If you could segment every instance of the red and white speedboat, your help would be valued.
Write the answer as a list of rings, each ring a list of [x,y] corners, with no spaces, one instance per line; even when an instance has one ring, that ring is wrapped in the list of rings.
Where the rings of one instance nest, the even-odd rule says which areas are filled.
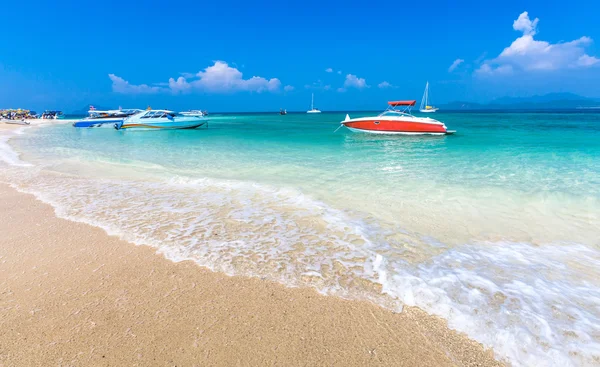
[[[407,101],[394,101],[388,102],[388,107],[384,112],[377,116],[371,117],[363,117],[351,119],[349,115],[346,115],[346,119],[340,123],[352,131],[383,134],[426,135],[446,135],[454,133],[455,131],[448,130],[444,123],[428,117],[417,117],[410,114],[410,108],[416,104],[415,100]]]

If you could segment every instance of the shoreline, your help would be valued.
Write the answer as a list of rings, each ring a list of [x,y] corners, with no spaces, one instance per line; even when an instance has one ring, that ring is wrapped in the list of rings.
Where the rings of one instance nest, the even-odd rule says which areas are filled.
[[[53,208],[4,184],[0,184],[0,263],[0,283],[4,293],[0,303],[0,357],[0,364],[13,365],[82,364],[89,365],[194,365],[228,365],[238,363],[253,365],[360,365],[371,364],[413,366],[499,366],[490,349],[447,327],[445,320],[429,315],[417,308],[405,307],[403,312],[395,313],[364,301],[351,301],[320,294],[310,288],[290,288],[265,280],[214,273],[190,261],[173,263],[148,246],[137,246],[108,235],[102,229],[56,217]]]

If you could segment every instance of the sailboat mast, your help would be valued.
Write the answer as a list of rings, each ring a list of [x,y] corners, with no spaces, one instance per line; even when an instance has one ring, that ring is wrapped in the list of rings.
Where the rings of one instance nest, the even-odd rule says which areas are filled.
[[[314,93],[312,93],[311,102],[311,110],[314,110]]]

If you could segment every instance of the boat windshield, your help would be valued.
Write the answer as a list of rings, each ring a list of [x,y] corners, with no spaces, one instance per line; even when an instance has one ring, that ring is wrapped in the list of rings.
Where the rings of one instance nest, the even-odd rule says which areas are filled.
[[[155,110],[157,111],[151,110],[145,113],[141,118],[171,118],[175,116],[175,114],[171,112],[167,111]]]
[[[413,116],[408,113],[403,112],[395,110],[387,110],[380,114],[379,116]]]

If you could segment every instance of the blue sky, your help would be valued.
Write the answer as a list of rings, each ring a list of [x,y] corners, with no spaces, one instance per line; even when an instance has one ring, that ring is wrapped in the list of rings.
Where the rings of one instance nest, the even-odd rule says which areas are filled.
[[[45,1],[13,1],[4,3],[0,37],[0,107],[75,110],[89,103],[106,106],[171,108],[176,110],[199,108],[215,111],[234,111],[303,110],[309,107],[311,93],[315,93],[316,105],[324,110],[378,109],[389,99],[420,99],[426,81],[430,80],[433,103],[443,103],[458,100],[484,102],[501,96],[527,96],[552,92],[571,92],[590,97],[600,97],[600,51],[594,41],[600,41],[600,28],[597,24],[600,3],[589,1],[508,1],[499,2],[430,0],[425,2],[355,1],[250,2],[246,1],[208,2],[198,1],[146,2],[110,1],[94,2]]]

